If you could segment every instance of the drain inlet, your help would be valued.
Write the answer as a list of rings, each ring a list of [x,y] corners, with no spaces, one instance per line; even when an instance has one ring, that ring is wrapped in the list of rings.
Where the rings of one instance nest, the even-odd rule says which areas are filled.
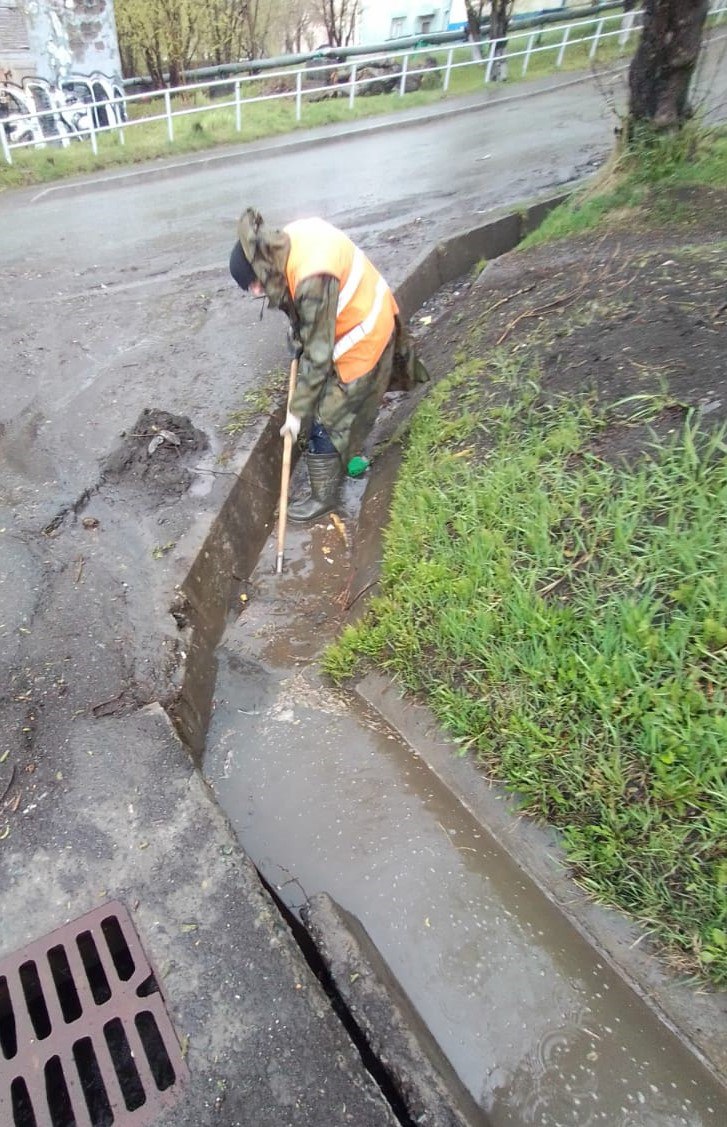
[[[0,961],[0,1122],[11,1127],[146,1127],[174,1102],[189,1074],[154,974],[126,908],[117,900],[103,905]]]

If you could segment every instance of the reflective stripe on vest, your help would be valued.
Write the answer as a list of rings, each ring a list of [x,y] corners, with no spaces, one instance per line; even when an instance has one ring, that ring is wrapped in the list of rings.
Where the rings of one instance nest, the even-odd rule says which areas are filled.
[[[320,218],[293,222],[285,227],[291,245],[286,267],[288,286],[294,298],[299,285],[307,278],[320,274],[328,274],[338,279],[340,288],[337,305],[333,359],[337,374],[342,382],[348,383],[372,370],[378,362],[391,337],[398,308],[388,285],[361,250],[343,233]]]
[[[376,285],[373,307],[367,317],[342,337],[336,341],[333,352],[333,358],[335,363],[373,331],[382,309],[388,290],[388,286],[383,277],[379,276]]]
[[[348,278],[345,284],[340,290],[337,306],[337,315],[340,315],[345,310],[352,299],[362,280],[364,275],[366,260],[362,251],[357,247],[354,252],[353,260]]]

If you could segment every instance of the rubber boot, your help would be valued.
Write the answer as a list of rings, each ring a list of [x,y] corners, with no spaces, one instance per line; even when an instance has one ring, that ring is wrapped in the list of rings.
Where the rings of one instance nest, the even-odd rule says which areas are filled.
[[[293,522],[303,522],[312,520],[332,510],[336,505],[339,487],[343,476],[343,467],[338,453],[326,454],[316,454],[306,453],[306,458],[311,490],[310,494],[290,504],[288,508],[288,519]]]

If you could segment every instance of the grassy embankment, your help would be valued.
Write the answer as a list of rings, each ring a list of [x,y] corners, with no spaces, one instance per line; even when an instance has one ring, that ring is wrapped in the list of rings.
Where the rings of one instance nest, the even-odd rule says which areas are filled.
[[[348,628],[324,657],[325,670],[340,682],[370,663],[389,670],[403,686],[422,695],[463,750],[520,797],[526,811],[557,826],[577,878],[593,897],[637,916],[682,968],[697,968],[718,983],[727,980],[727,442],[714,417],[683,410],[644,356],[633,360],[651,388],[614,405],[589,389],[543,393],[544,370],[557,347],[556,377],[568,361],[569,344],[599,316],[610,335],[616,322],[648,326],[648,303],[659,300],[655,268],[678,269],[669,253],[648,257],[658,225],[669,234],[681,222],[685,260],[691,262],[689,194],[727,185],[727,134],[685,158],[680,142],[609,170],[604,185],[557,210],[530,240],[546,256],[563,246],[547,242],[587,231],[631,238],[643,231],[641,275],[610,309],[598,284],[586,302],[559,303],[553,318],[523,319],[500,346],[483,336],[482,325],[493,318],[493,293],[486,293],[452,373],[434,388],[412,420],[385,541],[380,594],[360,622]],[[693,312],[695,332],[724,332],[724,307],[702,328],[721,292],[726,232],[701,240],[716,270],[706,299],[686,286],[675,299]],[[717,386],[727,391],[727,372],[701,371],[686,348],[673,369],[693,374],[695,395]],[[628,460],[604,453],[615,430],[630,442],[643,431],[639,455]],[[680,418],[675,434],[657,422]],[[625,363],[634,350],[619,347],[617,357]]]
[[[98,134],[98,153],[95,157],[88,142],[74,143],[65,148],[50,146],[43,149],[14,150],[12,167],[0,161],[0,188],[53,181],[60,178],[187,153],[197,152],[223,145],[251,141],[333,123],[346,122],[438,102],[482,90],[484,62],[471,66],[471,50],[462,48],[455,51],[449,91],[442,91],[442,73],[424,78],[424,88],[401,96],[397,93],[356,97],[353,108],[349,108],[347,96],[319,101],[303,101],[302,121],[295,121],[295,98],[243,105],[241,131],[237,132],[234,106],[220,109],[208,108],[204,112],[174,119],[174,142],[168,141],[166,120],[125,128],[123,138],[115,131]],[[589,68],[589,44],[574,43],[567,46],[560,69],[556,64],[563,32],[545,31],[529,61],[525,82],[557,72]],[[596,66],[627,58],[636,41],[635,36],[621,49],[615,36],[601,41]],[[129,103],[129,114],[135,121],[164,112],[164,101],[157,99]],[[205,92],[195,92],[172,99],[173,110],[215,106]],[[511,61],[507,87],[522,82],[523,57]],[[243,87],[249,97],[267,91],[263,80]],[[217,101],[234,98],[233,83],[218,90]],[[443,65],[446,61],[446,52],[433,52]],[[525,41],[519,41],[518,50],[524,50]],[[287,84],[294,90],[293,79]]]

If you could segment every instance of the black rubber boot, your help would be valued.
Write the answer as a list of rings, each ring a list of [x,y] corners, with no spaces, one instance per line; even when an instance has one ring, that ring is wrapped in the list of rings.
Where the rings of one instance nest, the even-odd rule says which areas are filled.
[[[288,508],[288,519],[293,522],[303,522],[312,520],[332,510],[336,505],[339,487],[343,476],[343,467],[338,453],[326,454],[316,454],[306,453],[306,458],[311,490],[309,495],[290,504]]]

